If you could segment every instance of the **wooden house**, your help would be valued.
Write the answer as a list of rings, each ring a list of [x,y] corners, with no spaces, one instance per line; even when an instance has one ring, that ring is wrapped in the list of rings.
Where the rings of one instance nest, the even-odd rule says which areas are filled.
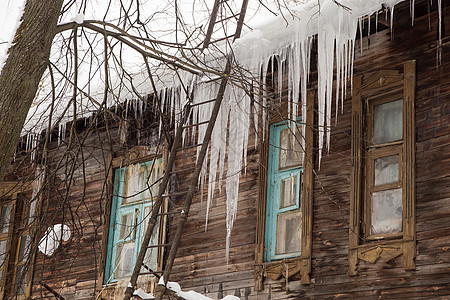
[[[300,126],[305,126],[304,147],[291,142],[292,131],[285,125],[287,96],[268,105],[266,126],[265,137],[256,139],[254,127],[250,132],[245,169],[240,178],[237,214],[232,231],[228,258],[226,251],[226,190],[215,188],[206,229],[206,185],[195,194],[174,261],[170,281],[178,282],[183,290],[194,290],[215,300],[231,295],[246,299],[325,299],[332,298],[371,299],[447,299],[450,295],[450,74],[450,36],[445,29],[450,27],[450,5],[442,1],[442,19],[438,18],[436,3],[429,7],[428,1],[416,1],[414,25],[411,24],[409,3],[401,3],[395,9],[393,28],[387,27],[384,15],[366,20],[361,37],[356,40],[352,91],[349,86],[341,107],[333,117],[329,150],[324,150],[319,164],[318,154],[317,75],[317,53],[312,53],[306,117]],[[121,122],[107,114],[94,115],[95,121],[86,123],[82,119],[73,126],[79,138],[73,139],[69,134],[59,141],[55,136],[39,156],[46,170],[26,167],[17,157],[1,187],[0,249],[2,253],[0,271],[0,293],[4,299],[121,299],[128,283],[157,190],[157,184],[167,162],[168,145],[164,140],[164,129],[160,137],[153,110],[149,108],[142,116],[128,121],[126,134],[120,130]],[[177,154],[168,189],[142,270],[137,286],[153,293],[173,242],[184,199],[195,166],[197,149],[188,145]],[[266,89],[276,91],[277,70],[270,65]],[[71,232],[54,230],[56,224],[65,224]],[[36,179],[38,172],[46,172],[45,184]],[[436,38],[440,19],[442,23],[442,41]],[[40,193],[36,186],[44,187]]]

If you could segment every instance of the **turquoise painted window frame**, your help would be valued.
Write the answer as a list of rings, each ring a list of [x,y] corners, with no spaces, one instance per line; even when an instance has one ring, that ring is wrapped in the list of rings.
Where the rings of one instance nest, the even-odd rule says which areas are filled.
[[[281,122],[270,125],[269,130],[269,147],[268,166],[267,189],[265,240],[265,247],[264,254],[266,263],[267,262],[288,258],[297,257],[301,255],[301,251],[283,254],[276,254],[277,222],[277,217],[280,213],[291,212],[301,212],[300,202],[301,180],[303,172],[303,165],[279,170],[280,138],[281,132],[289,127],[288,126],[286,121]],[[296,194],[296,199],[295,204],[284,208],[280,208],[280,192],[282,180],[291,177],[297,175]],[[299,119],[296,125],[301,126]]]
[[[143,199],[127,204],[122,204],[122,200],[126,193],[125,188],[125,177],[128,172],[128,168],[138,165],[146,167],[146,170],[156,161],[154,171],[158,171],[158,165],[162,169],[162,158],[158,158],[144,163],[140,163],[116,169],[114,175],[114,183],[110,219],[110,224],[107,251],[107,258],[105,268],[104,284],[115,282],[128,276],[116,278],[114,273],[117,265],[115,259],[118,247],[125,242],[135,241],[134,247],[133,264],[134,267],[136,261],[144,233],[144,229],[147,219],[146,220],[145,209],[153,205],[157,195],[152,195],[152,199]],[[132,229],[132,234],[120,240],[120,226],[122,216],[133,212]],[[144,177],[148,180],[147,170]],[[148,184],[151,185],[155,182],[149,181]],[[156,235],[156,240],[158,237],[158,229]],[[154,251],[155,255],[158,251]]]

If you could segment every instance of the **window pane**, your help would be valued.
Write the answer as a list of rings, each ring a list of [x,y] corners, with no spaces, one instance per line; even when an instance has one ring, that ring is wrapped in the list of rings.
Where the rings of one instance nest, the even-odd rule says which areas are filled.
[[[403,132],[402,123],[402,108],[403,100],[401,99],[395,101],[389,102],[374,106],[373,134],[373,144],[381,144],[390,142],[402,139],[402,130]]]
[[[399,155],[393,155],[391,156],[383,157],[375,160],[375,186],[391,183],[399,181]]]
[[[28,235],[26,235],[21,237],[20,242],[19,253],[18,258],[18,262],[25,262],[29,259],[28,258],[31,248],[31,237]]]
[[[4,241],[0,241],[0,282],[2,277],[2,272],[6,256],[6,248],[7,240],[2,240]]]
[[[296,175],[291,177],[281,180],[281,186],[280,191],[281,189],[280,198],[280,209],[295,205],[296,203],[297,196],[298,192],[297,187],[298,175]]]
[[[17,266],[15,276],[14,287],[14,291],[15,295],[17,295],[24,294],[25,290],[25,283],[26,269],[26,265],[19,265],[21,266]]]
[[[9,227],[11,212],[12,204],[10,203],[1,207],[0,224],[0,233],[7,233],[9,229]]]
[[[301,139],[300,127],[297,127],[296,131],[295,138],[293,137],[292,130],[288,128],[281,131],[280,135],[279,168],[281,169],[291,167],[298,166],[302,164],[302,147],[300,143]]]
[[[394,189],[377,192],[372,193],[371,231],[371,235],[387,234],[392,233],[397,233],[402,231],[402,188]]]
[[[26,224],[29,225],[34,222],[35,219],[37,218],[36,213],[37,198],[35,198],[30,201],[30,207],[28,217]]]
[[[282,254],[295,252],[299,252],[301,249],[301,227],[302,223],[301,216],[301,211],[296,211],[294,212],[290,212],[278,214],[277,219],[277,226],[276,249],[276,254]]]
[[[131,243],[127,243],[121,244],[117,247],[116,260],[115,278],[120,278],[128,276],[130,276],[133,270],[134,266],[134,249],[135,243],[133,242]]]
[[[162,164],[160,163],[161,159],[158,159],[154,161],[154,166],[153,163],[149,163],[146,167],[147,171],[146,173],[148,178],[144,178],[143,186],[144,192],[144,196],[143,194],[144,199],[152,199],[158,195],[158,191],[159,183],[154,184],[152,183],[158,182],[157,181],[162,174]]]
[[[154,271],[156,270],[157,262],[157,256],[158,248],[148,248],[144,260],[144,264]],[[148,226],[148,221],[150,217],[152,206],[147,206],[144,210],[143,230],[141,234],[143,239],[146,230]],[[155,225],[149,244],[150,245],[157,245],[158,243],[159,224],[159,220],[158,220]],[[149,270],[143,267],[141,269],[142,273]]]
[[[133,213],[129,213],[121,216],[120,232],[119,237],[120,241],[121,240],[132,237],[131,236],[133,227],[133,219],[134,215]]]
[[[148,222],[150,218],[150,216],[153,206],[148,206],[144,208],[143,224],[143,228],[142,235],[144,235],[146,230],[148,226]],[[150,243],[153,243],[155,238],[157,242],[157,233],[159,229],[159,220],[158,220],[155,225],[153,232],[152,239],[151,237]]]
[[[145,181],[146,180],[145,175],[145,168],[140,167],[140,164],[130,165],[127,170],[126,174],[127,178],[126,180],[127,184],[126,193],[125,197],[122,202],[123,204],[128,203],[134,202],[142,200],[142,193]]]

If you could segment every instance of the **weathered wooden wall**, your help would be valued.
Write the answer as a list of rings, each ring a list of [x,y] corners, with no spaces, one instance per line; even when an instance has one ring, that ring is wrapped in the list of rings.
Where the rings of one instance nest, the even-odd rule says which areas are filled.
[[[70,144],[69,131],[59,147],[55,137],[50,147],[49,156],[50,184],[46,190],[49,194],[45,196],[42,205],[42,215],[41,234],[50,226],[60,223],[69,226],[72,235],[69,241],[63,243],[53,255],[49,257],[38,251],[34,268],[32,299],[56,299],[40,282],[42,282],[67,299],[91,299],[95,298],[102,258],[102,241],[105,218],[109,219],[108,204],[111,200],[107,195],[107,187],[108,169],[112,155],[119,155],[135,144],[137,133],[130,128],[135,128],[134,124],[130,125],[129,135],[124,145],[120,141],[118,126],[113,126],[114,121],[106,128],[102,117],[99,125],[89,129],[83,127]],[[157,133],[151,125],[147,123],[145,128],[141,130],[142,136],[140,140],[141,145],[155,146],[157,140]]]
[[[354,75],[366,75],[381,69],[400,69],[405,61],[415,59],[417,63],[416,106],[416,202],[417,246],[416,271],[404,271],[401,256],[388,263],[371,264],[360,262],[359,275],[352,277],[348,276],[348,234],[351,160],[350,153],[351,119],[351,97],[345,100],[343,113],[339,114],[337,125],[332,128],[331,149],[324,157],[314,183],[313,239],[311,284],[303,286],[293,278],[286,289],[284,279],[279,281],[265,280],[265,290],[257,292],[253,290],[254,252],[255,247],[259,157],[251,136],[248,154],[247,174],[241,178],[237,219],[232,233],[229,263],[225,257],[225,239],[226,235],[225,216],[225,186],[216,194],[211,207],[208,229],[205,233],[206,187],[202,201],[200,194],[195,197],[174,266],[171,280],[178,281],[184,290],[194,289],[214,299],[234,294],[244,299],[323,298],[421,298],[445,297],[450,295],[450,192],[450,34],[444,33],[442,66],[436,68],[437,38],[437,12],[431,14],[430,31],[427,16],[417,17],[412,28],[406,8],[396,11],[393,41],[389,28],[370,36],[370,48],[366,37],[362,40],[364,49],[362,57],[357,44]],[[40,286],[39,282],[43,281],[68,299],[93,299],[101,258],[102,220],[107,201],[105,194],[105,167],[110,151],[106,130],[93,131],[84,144],[88,145],[84,153],[86,170],[80,173],[80,167],[74,175],[72,187],[67,198],[64,192],[67,179],[61,175],[55,179],[50,198],[44,201],[45,224],[70,223],[73,237],[50,258],[38,253],[34,272],[33,299],[54,299],[52,295]],[[177,169],[194,167],[194,149],[179,153],[176,164]],[[172,190],[177,192],[187,188],[191,172],[177,174],[172,181]],[[170,219],[168,239],[172,239],[177,219],[176,215]],[[450,6],[443,11],[445,28],[450,28]],[[63,148],[51,152],[52,163],[56,164]],[[170,204],[172,209],[182,198],[172,198]],[[118,141],[117,130],[111,131],[113,140]],[[115,143],[114,152],[119,148]]]
[[[442,66],[436,67],[437,41],[437,12],[430,14],[431,25],[429,30],[428,15],[416,18],[412,28],[407,5],[401,10],[396,9],[393,41],[389,28],[370,36],[370,46],[367,37],[362,39],[363,54],[357,41],[354,75],[368,75],[381,69],[401,69],[404,62],[415,59],[417,63],[416,106],[416,228],[417,246],[416,271],[404,271],[402,255],[388,263],[380,262],[374,265],[361,261],[358,275],[351,278],[348,274],[348,236],[351,160],[350,150],[351,134],[351,97],[345,99],[343,113],[338,116],[337,125],[332,128],[331,147],[330,152],[324,156],[314,184],[313,240],[312,259],[312,283],[308,286],[301,286],[298,280],[290,280],[287,293],[284,279],[277,281],[266,280],[264,291],[254,292],[253,271],[256,213],[258,166],[259,154],[253,151],[254,147],[249,145],[250,160],[247,175],[241,178],[239,210],[232,236],[229,265],[225,259],[225,199],[224,190],[214,199],[215,205],[211,210],[208,231],[204,232],[206,201],[196,197],[176,259],[172,280],[178,281],[184,289],[193,289],[216,299],[229,295],[237,295],[244,299],[321,298],[445,298],[450,295],[450,233],[448,225],[450,213],[450,35],[444,31],[442,51]],[[450,28],[450,7],[446,7],[443,13],[443,28]]]
[[[75,170],[72,183],[64,174],[66,160],[62,165],[56,176],[51,179],[50,197],[44,200],[42,210],[44,221],[41,227],[43,231],[48,226],[60,223],[68,225],[72,232],[72,238],[65,243],[50,257],[38,252],[34,269],[33,298],[38,299],[55,299],[39,282],[43,282],[67,299],[93,299],[96,284],[97,274],[101,258],[101,244],[103,215],[106,203],[105,185],[106,172],[105,167],[110,155],[106,131],[93,131],[85,143],[89,146],[84,147],[85,171],[81,165]],[[59,147],[52,145],[56,148],[50,152],[51,158],[51,165],[54,167],[67,149],[66,145]],[[77,146],[72,147],[70,158],[76,157]],[[82,159],[79,154],[77,164],[82,164]],[[66,188],[70,183],[70,188],[66,196]]]

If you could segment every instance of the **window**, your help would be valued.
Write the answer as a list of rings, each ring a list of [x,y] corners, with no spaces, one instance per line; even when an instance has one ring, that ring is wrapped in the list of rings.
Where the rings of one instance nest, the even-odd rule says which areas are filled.
[[[353,164],[352,175],[349,257],[350,275],[356,275],[358,260],[374,263],[380,260],[389,261],[400,255],[404,255],[405,269],[414,269],[415,244],[414,169],[414,113],[415,61],[404,64],[404,74],[394,71],[380,71],[370,78],[355,77],[354,93],[352,106],[352,156]]]
[[[313,134],[314,106],[314,93],[309,93],[307,99],[307,109],[306,124],[297,121],[297,126],[288,126],[286,122],[271,120],[272,125],[266,130],[266,137],[260,144],[259,190],[256,245],[255,254],[255,290],[262,290],[264,286],[264,276],[276,280],[282,276],[287,279],[293,276],[300,276],[302,284],[309,284],[311,271],[312,217],[313,159]],[[304,138],[304,149],[300,144]],[[306,135],[302,136],[302,126]]]
[[[3,296],[5,282],[8,269],[8,251],[7,253],[9,239],[10,235],[10,231],[12,232],[11,216],[13,205],[12,201],[5,197],[1,206],[0,225],[0,272],[1,292],[0,296]]]
[[[162,175],[162,159],[159,158],[145,163],[138,163],[116,169],[114,176],[114,182],[111,212],[106,270],[105,283],[113,282],[131,276],[144,234],[147,226],[148,220],[158,193],[158,187],[159,179]],[[148,248],[143,264],[148,268],[142,272],[151,270],[156,271],[157,266],[158,248]],[[157,222],[150,242],[151,245],[159,244],[159,222]]]
[[[3,182],[0,189],[0,298],[5,298],[9,295],[14,295],[16,299],[25,299],[31,292],[31,268],[34,257],[32,249],[33,245],[31,236],[34,226],[33,222],[36,215],[36,206],[37,202],[36,197],[29,198],[31,193],[28,193],[32,185],[28,184],[9,182]]]
[[[302,221],[300,201],[300,190],[303,167],[303,152],[301,144],[301,130],[300,125],[297,126],[296,131],[294,136],[294,128],[289,128],[284,121],[270,126],[269,133],[269,152],[268,175],[268,184],[266,216],[265,260],[269,262],[274,260],[291,257],[299,256],[301,252],[301,227]]]
[[[383,97],[380,99],[370,99],[368,102],[367,117],[368,123],[367,138],[367,158],[365,164],[366,189],[364,206],[366,214],[365,221],[364,236],[368,239],[377,239],[398,236],[402,234],[402,213],[403,209],[402,196],[402,172],[400,171],[402,166],[403,130],[403,99],[392,100],[388,98]]]

